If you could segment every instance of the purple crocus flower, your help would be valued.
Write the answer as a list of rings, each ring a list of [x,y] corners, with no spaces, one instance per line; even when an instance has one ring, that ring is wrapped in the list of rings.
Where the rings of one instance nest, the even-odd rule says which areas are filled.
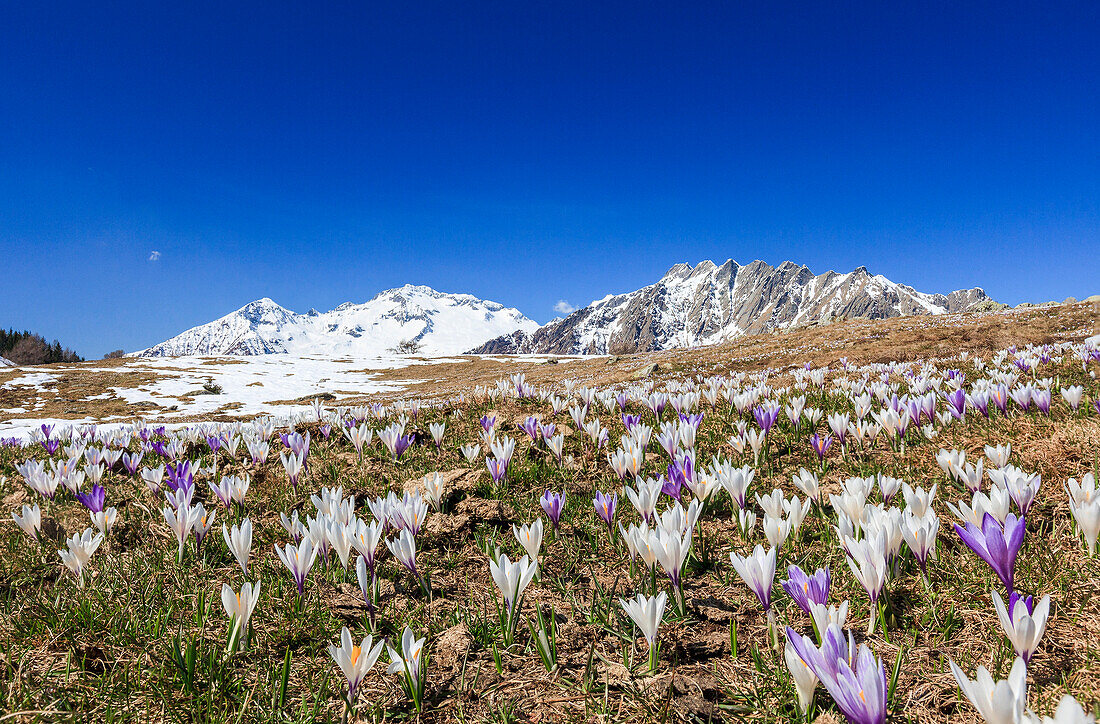
[[[192,470],[190,461],[185,460],[174,465],[169,463],[166,467],[167,473],[166,482],[170,489],[174,492],[180,489],[189,487],[193,484],[194,474]]]
[[[832,436],[828,434],[822,436],[815,432],[810,438],[810,445],[819,458],[819,462],[823,460],[832,444]]]
[[[321,425],[320,430],[323,438],[327,440],[331,434],[332,428],[331,424],[326,423]]]
[[[970,403],[976,409],[986,418],[988,418],[990,413],[989,411],[990,395],[988,392],[976,392],[971,395]]]
[[[762,431],[767,434],[777,421],[779,413],[779,409],[778,405],[774,406],[768,405],[761,405],[754,408],[753,413],[755,420]]]
[[[104,510],[105,500],[105,489],[96,483],[89,492],[81,492],[77,494],[77,498],[91,513],[99,513]]]
[[[486,457],[486,464],[494,484],[499,484],[506,474],[508,465],[506,461],[493,457],[492,458]]]
[[[1005,586],[1010,596],[1014,589],[1014,569],[1016,558],[1022,545],[1026,530],[1025,519],[1009,512],[1003,528],[990,513],[984,513],[981,529],[969,521],[965,528],[955,523],[955,530],[966,545],[990,565]]]
[[[47,453],[52,456],[59,448],[62,442],[58,439],[47,439],[42,442],[42,444]]]
[[[624,411],[629,400],[629,398],[626,392],[620,392],[614,397],[617,403],[620,411]]]
[[[395,446],[395,459],[398,461],[403,454],[413,443],[415,439],[412,435],[403,435],[398,437]],[[308,442],[306,448],[308,451]]]
[[[55,426],[52,424],[42,424],[40,428],[45,438],[49,439],[51,436]]]
[[[667,466],[667,476],[662,487],[662,492],[679,501],[682,495],[682,488],[686,485],[690,490],[695,482],[693,459],[690,455],[680,455]]]
[[[1032,395],[1032,400],[1036,406],[1043,415],[1049,416],[1052,399],[1051,393],[1049,389],[1038,389]]]
[[[554,436],[556,428],[555,424],[551,422],[551,423],[539,425],[539,433],[544,440],[548,440]]]
[[[528,416],[523,422],[519,424],[519,428],[529,436],[533,443],[537,444],[539,441],[539,420],[533,416]]]
[[[622,413],[621,418],[625,428],[628,433],[632,431],[634,427],[640,423],[641,414],[633,415]]]
[[[546,490],[540,501],[542,508],[550,520],[556,533],[560,523],[560,518],[566,501],[565,496],[566,495]]]
[[[1099,416],[1100,414],[1100,398],[1096,398],[1093,402],[1093,406]]]
[[[703,421],[705,412],[698,412],[700,413],[692,414],[680,413],[679,417],[682,422],[691,425],[697,431]]]
[[[954,419],[964,419],[966,410],[967,400],[965,391],[961,388],[949,393],[945,393],[944,397],[949,406],[952,415]]]
[[[143,452],[139,451],[132,454],[124,453],[121,457],[123,465],[130,475],[136,474],[139,468],[143,456]]]
[[[861,644],[857,650],[849,632],[847,640],[839,627],[832,623],[825,634],[822,646],[819,650],[808,637],[801,636],[788,626],[786,631],[788,642],[802,660],[817,676],[844,715],[851,724],[881,724],[885,722],[888,691],[884,667],[865,644]]]
[[[205,439],[206,444],[212,453],[217,454],[221,447],[223,442],[221,436],[207,436]]]
[[[310,444],[310,436],[308,432],[303,436],[295,432],[289,434],[284,437],[283,441],[286,447],[290,448],[290,450],[304,462],[308,456]]]
[[[1008,386],[1002,383],[998,385],[990,390],[991,400],[997,408],[1002,414],[1006,414],[1009,397]]]
[[[801,568],[792,564],[788,569],[788,579],[780,582],[783,588],[803,611],[808,614],[811,612],[811,604],[818,604],[827,605],[831,581],[831,577],[828,567],[817,569],[812,576],[807,575]]]
[[[612,495],[606,494],[600,491],[596,491],[593,501],[596,512],[599,518],[607,524],[610,533],[612,529],[614,517],[617,505],[617,493]]]
[[[480,418],[480,423],[483,431],[487,432],[493,429],[496,424],[497,419],[496,415],[485,415]]]

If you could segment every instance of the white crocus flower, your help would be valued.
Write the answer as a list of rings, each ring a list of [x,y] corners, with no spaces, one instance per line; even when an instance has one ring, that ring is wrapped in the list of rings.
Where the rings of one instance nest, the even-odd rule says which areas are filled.
[[[112,529],[117,517],[117,511],[115,507],[110,507],[102,511],[90,513],[91,521],[102,534],[107,535]]]
[[[1027,691],[1027,674],[1026,665],[1022,658],[1017,658],[1006,680],[994,681],[986,667],[978,667],[975,680],[970,680],[954,661],[950,661],[950,668],[963,693],[978,711],[987,724],[1016,724],[1023,720]]]
[[[249,518],[245,518],[239,526],[233,525],[231,530],[222,525],[223,538],[228,548],[242,568],[246,576],[248,572],[248,562],[252,540],[252,525]]]
[[[1071,511],[1085,540],[1088,551],[1090,557],[1096,554],[1097,540],[1100,535],[1100,498],[1094,498],[1090,503],[1070,507]]]
[[[845,600],[838,606],[828,606],[818,603],[811,603],[810,613],[819,636],[819,642],[823,642],[825,633],[832,624],[844,629],[850,601]]]
[[[348,696],[349,704],[354,701],[356,691],[367,674],[376,662],[385,646],[385,641],[380,641],[375,645],[371,635],[366,636],[359,645],[355,645],[349,630],[345,625],[341,632],[341,644],[339,648],[331,644],[327,647],[330,655],[341,670],[348,682],[349,691]]]
[[[1079,702],[1072,696],[1067,694],[1061,700],[1053,718],[1044,716],[1041,720],[1033,718],[1036,724],[1095,724],[1096,720],[1092,714],[1085,711]]]
[[[501,555],[498,561],[490,561],[490,572],[495,583],[503,596],[506,608],[511,612],[521,599],[526,588],[532,580],[536,571],[536,567],[526,555],[517,561],[513,562],[505,555]]]
[[[102,542],[104,537],[102,533],[94,536],[92,529],[88,528],[81,534],[66,540],[67,550],[58,550],[61,559],[71,572],[78,577],[79,584],[82,588],[84,584],[83,571],[90,559]]]
[[[659,646],[657,642],[657,633],[664,614],[667,601],[667,594],[663,591],[651,598],[639,593],[635,599],[620,599],[620,605],[642,633],[646,640],[649,648],[649,662],[651,671],[655,670],[658,657]]]
[[[543,538],[543,523],[541,518],[536,518],[533,524],[520,526],[513,525],[513,533],[516,539],[537,567],[538,557],[540,551]]]
[[[241,593],[237,593],[227,584],[223,584],[221,592],[222,603],[230,622],[229,651],[235,650],[236,644],[247,630],[250,619],[258,601],[260,590],[260,582],[254,584],[247,582],[242,585]]]
[[[784,646],[784,659],[787,667],[791,674],[794,681],[800,709],[804,715],[808,712],[811,703],[818,683],[818,678],[809,667],[801,658],[790,644]]]
[[[183,503],[176,510],[171,506],[162,507],[162,513],[178,544],[178,562],[182,562],[186,542],[196,522],[195,510]]]
[[[1010,600],[1012,605],[1011,611],[1008,610],[1003,600],[997,591],[992,591],[993,601],[1003,628],[1017,654],[1027,663],[1037,650],[1045,630],[1049,613],[1050,601],[1049,595],[1045,596],[1029,611],[1024,599],[1019,597]]]
[[[37,540],[41,527],[41,510],[37,503],[32,506],[22,505],[22,515],[17,511],[13,512],[12,517],[17,526],[32,538]]]

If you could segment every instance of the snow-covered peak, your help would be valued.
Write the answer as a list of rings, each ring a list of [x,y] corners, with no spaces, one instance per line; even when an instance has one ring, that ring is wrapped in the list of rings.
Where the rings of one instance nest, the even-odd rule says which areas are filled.
[[[730,259],[719,265],[707,259],[693,266],[683,263],[674,265],[656,282],[629,294],[610,295],[545,326],[533,335],[514,335],[489,342],[473,351],[484,353],[528,352],[561,354],[638,352],[711,344],[746,334],[848,317],[880,318],[913,314],[940,314],[965,310],[990,301],[981,289],[960,290],[949,295],[922,293],[860,267],[844,275],[831,271],[816,276],[809,268],[787,260],[774,268],[760,259],[743,266]]]
[[[456,354],[501,335],[534,331],[539,325],[514,309],[466,294],[446,294],[423,285],[407,285],[380,293],[365,303],[345,302],[329,312],[294,313],[268,298],[259,299],[226,316],[189,330],[138,354],[143,356],[220,355],[249,355],[277,353],[343,355],[369,357],[396,352],[442,355]]]

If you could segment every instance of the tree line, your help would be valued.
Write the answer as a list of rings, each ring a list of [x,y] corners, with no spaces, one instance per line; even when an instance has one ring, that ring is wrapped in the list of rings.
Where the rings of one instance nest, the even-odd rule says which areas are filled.
[[[40,335],[27,331],[20,332],[13,329],[4,330],[0,328],[0,356],[20,365],[32,365],[65,362],[80,362],[85,360],[71,349],[62,347],[59,341],[55,340],[51,343],[47,342],[45,338]]]

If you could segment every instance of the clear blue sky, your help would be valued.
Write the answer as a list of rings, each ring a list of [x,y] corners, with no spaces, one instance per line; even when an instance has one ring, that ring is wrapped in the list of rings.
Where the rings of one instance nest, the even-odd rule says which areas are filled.
[[[266,295],[294,310],[327,309],[409,281],[497,300],[546,322],[559,298],[577,305],[652,282],[675,262],[706,259],[805,263],[817,272],[861,266],[930,292],[977,285],[1010,304],[1100,293],[1100,3],[866,2],[574,3],[509,1],[471,3],[9,2],[0,13],[0,325],[34,329],[89,356],[144,347]]]

